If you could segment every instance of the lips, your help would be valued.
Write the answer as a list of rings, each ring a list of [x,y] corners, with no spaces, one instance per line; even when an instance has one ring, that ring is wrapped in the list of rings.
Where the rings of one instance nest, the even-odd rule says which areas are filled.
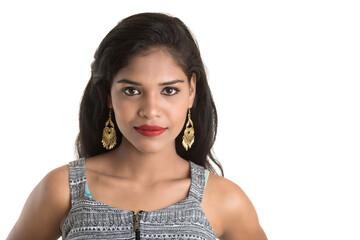
[[[144,125],[142,125],[138,127],[134,127],[136,131],[145,136],[150,137],[154,137],[162,134],[162,133],[167,129],[162,127],[154,125],[155,126]]]

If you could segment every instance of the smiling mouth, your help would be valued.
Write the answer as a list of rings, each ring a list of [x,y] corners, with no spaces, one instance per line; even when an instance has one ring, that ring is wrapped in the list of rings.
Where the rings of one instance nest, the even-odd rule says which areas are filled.
[[[159,126],[155,126],[143,125],[142,126],[136,127],[134,127],[136,131],[145,136],[149,137],[153,137],[161,135],[161,134],[167,129]]]

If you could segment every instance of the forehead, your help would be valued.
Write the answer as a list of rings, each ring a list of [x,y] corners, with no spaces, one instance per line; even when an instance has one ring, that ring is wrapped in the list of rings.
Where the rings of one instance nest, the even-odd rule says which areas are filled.
[[[169,80],[169,78],[177,79],[181,78],[186,78],[186,74],[184,73],[182,69],[177,63],[173,56],[166,50],[162,48],[152,48],[148,50],[135,55],[130,58],[127,65],[118,71],[114,79],[125,78],[137,78],[138,81],[146,79],[157,79],[161,81],[165,80]]]

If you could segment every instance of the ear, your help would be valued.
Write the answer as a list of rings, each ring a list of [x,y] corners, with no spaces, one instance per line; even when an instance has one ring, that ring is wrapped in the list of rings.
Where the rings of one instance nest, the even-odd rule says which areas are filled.
[[[110,109],[114,108],[113,107],[111,98],[111,94],[110,93],[107,97],[107,104]]]
[[[192,108],[193,104],[196,94],[196,76],[193,72],[191,79],[190,78],[189,94],[190,92],[189,97],[189,104],[188,108]]]

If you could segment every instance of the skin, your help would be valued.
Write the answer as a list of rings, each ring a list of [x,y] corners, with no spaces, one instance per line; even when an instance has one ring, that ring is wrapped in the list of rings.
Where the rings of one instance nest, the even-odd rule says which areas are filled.
[[[187,110],[192,107],[196,90],[196,77],[192,77],[189,83],[185,74],[170,55],[163,49],[156,48],[133,57],[127,66],[119,71],[115,76],[108,99],[108,106],[113,109],[118,127],[123,134],[122,144],[112,151],[87,159],[86,164],[87,182],[92,195],[97,200],[113,207],[136,212],[143,210],[148,212],[158,210],[179,202],[187,197],[191,181],[189,162],[177,155],[175,148],[175,138],[180,132],[186,120]],[[70,202],[69,175],[68,164],[52,171],[38,184],[30,195],[17,222],[9,235],[7,239],[56,239],[61,236],[61,228],[70,209]],[[259,223],[256,212],[249,199],[239,186],[227,179],[212,173],[210,174],[201,205],[218,239],[235,240],[263,240],[267,239]],[[134,128],[143,124],[160,126],[166,128],[165,132],[155,137],[147,137],[138,133]],[[135,83],[123,82],[124,78]],[[174,83],[168,83],[175,80],[181,80]]]

